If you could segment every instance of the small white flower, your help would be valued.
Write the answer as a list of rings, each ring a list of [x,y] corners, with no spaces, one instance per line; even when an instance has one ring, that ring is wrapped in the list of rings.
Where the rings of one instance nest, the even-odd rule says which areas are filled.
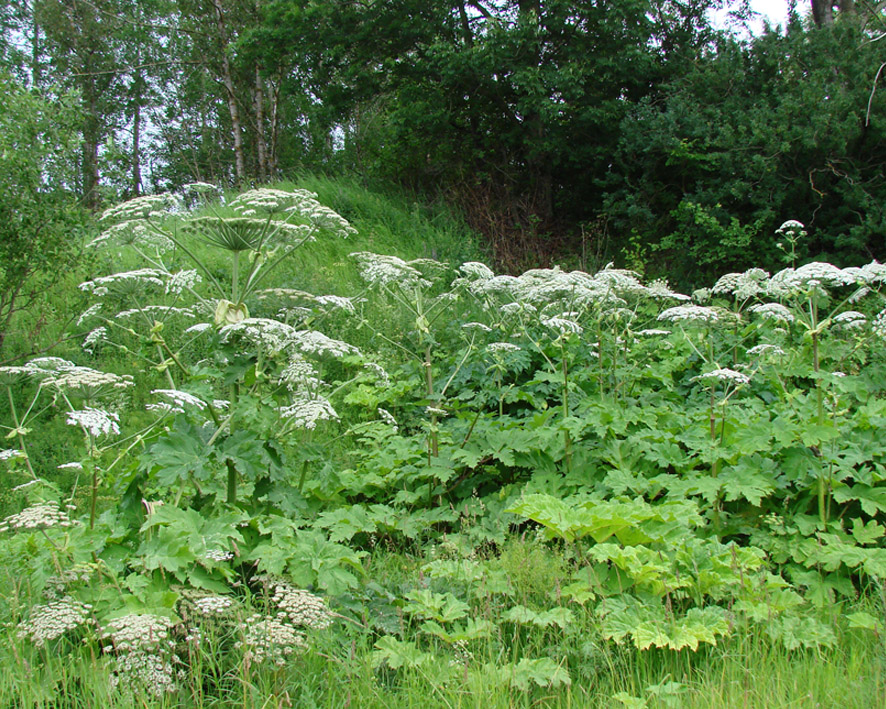
[[[557,331],[562,335],[571,334],[580,334],[583,332],[583,328],[573,320],[561,317],[552,317],[550,318],[542,319],[541,323],[546,326]]]
[[[24,452],[20,450],[16,449],[8,449],[0,451],[0,461],[11,460],[21,458],[25,458],[26,456]]]
[[[476,322],[470,322],[464,323],[461,327],[465,330],[471,331],[488,332],[492,332],[493,329],[482,323]]]
[[[487,350],[494,353],[499,352],[509,352],[522,351],[521,347],[515,344],[507,342],[493,342],[485,346]]]
[[[782,348],[776,345],[765,343],[759,344],[747,350],[747,354],[753,356],[784,356],[786,353]]]
[[[199,410],[205,409],[207,405],[202,399],[184,391],[172,389],[156,389],[151,391],[152,395],[158,396],[165,400],[160,403],[149,404],[145,407],[149,410],[156,410],[164,412],[179,413],[183,413],[186,407],[193,407]]]

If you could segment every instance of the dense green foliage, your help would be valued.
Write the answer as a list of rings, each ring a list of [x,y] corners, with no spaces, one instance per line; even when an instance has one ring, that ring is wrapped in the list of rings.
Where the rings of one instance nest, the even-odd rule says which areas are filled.
[[[4,97],[0,112],[0,352],[13,317],[17,312],[44,300],[42,296],[82,255],[82,234],[86,220],[67,184],[73,174],[73,160],[77,145],[76,130],[77,115],[69,95],[54,102],[25,89],[9,76],[0,71],[0,93]]]
[[[9,624],[11,663],[37,667],[38,682],[18,675],[0,685],[9,700],[37,704],[77,697],[85,677],[106,706],[146,697],[173,705],[259,704],[284,692],[324,704],[347,701],[360,705],[424,703],[547,704],[729,706],[737,690],[712,678],[733,672],[722,654],[734,651],[768,672],[774,685],[756,690],[759,701],[847,701],[831,681],[787,681],[793,668],[826,659],[857,679],[850,700],[867,707],[883,699],[883,581],[886,576],[885,463],[878,436],[886,415],[884,266],[840,269],[825,263],[728,275],[691,299],[628,271],[608,268],[594,274],[537,268],[518,277],[499,276],[477,261],[459,265],[359,251],[332,268],[362,279],[357,292],[307,292],[304,272],[312,247],[359,238],[347,222],[303,189],[247,191],[218,207],[210,185],[192,185],[181,195],[142,197],[106,211],[94,249],[139,268],[92,278],[80,287],[96,301],[82,316],[86,352],[0,368],[8,399],[7,514],[0,527],[4,618]],[[795,259],[808,235],[790,221],[779,229],[787,260]],[[338,199],[367,218],[373,201],[342,188]],[[34,454],[51,431],[63,459]]]

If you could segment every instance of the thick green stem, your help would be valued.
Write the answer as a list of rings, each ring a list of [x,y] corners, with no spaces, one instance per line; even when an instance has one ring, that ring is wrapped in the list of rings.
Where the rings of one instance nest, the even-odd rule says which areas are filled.
[[[10,387],[7,385],[7,393],[10,406],[11,415],[12,415],[18,442],[24,456],[26,466],[33,479],[36,481],[37,477],[31,463],[27,450],[24,437],[24,432],[22,427],[22,423],[18,418],[13,395]]]

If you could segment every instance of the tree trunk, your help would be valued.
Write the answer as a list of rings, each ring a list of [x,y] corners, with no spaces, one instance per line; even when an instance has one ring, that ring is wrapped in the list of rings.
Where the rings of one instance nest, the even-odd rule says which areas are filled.
[[[812,13],[814,22],[817,27],[827,26],[832,25],[834,20],[833,11],[833,0],[812,0]]]
[[[219,39],[222,44],[222,58],[223,80],[227,95],[229,111],[231,119],[234,144],[236,181],[238,186],[242,186],[245,180],[245,164],[242,140],[242,130],[230,64],[227,52],[228,44],[224,21],[224,11],[220,0],[212,0],[213,6],[216,12],[216,22],[219,35]]]
[[[260,182],[266,183],[268,178],[269,169],[268,151],[265,133],[264,100],[263,81],[260,72],[260,67],[256,63],[255,72],[254,99],[254,104],[256,127],[256,146],[258,165],[258,173]]]

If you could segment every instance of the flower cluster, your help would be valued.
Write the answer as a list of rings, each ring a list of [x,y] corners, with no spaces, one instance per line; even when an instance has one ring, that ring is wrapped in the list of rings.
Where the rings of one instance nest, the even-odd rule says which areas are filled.
[[[18,513],[6,517],[0,525],[0,532],[12,530],[37,530],[55,527],[71,527],[73,523],[65,512],[58,507],[57,503],[50,502],[32,505]]]
[[[738,386],[748,384],[750,380],[749,376],[735,370],[727,368],[719,368],[697,376],[692,379],[707,382],[721,381]]]
[[[763,303],[753,305],[748,308],[748,312],[752,313],[764,319],[785,323],[790,323],[794,321],[795,317],[787,307],[779,303]]]
[[[158,396],[166,400],[158,403],[147,404],[146,409],[172,413],[184,413],[185,407],[193,407],[199,410],[205,409],[207,405],[202,399],[184,391],[173,389],[156,389],[151,391],[152,395]]]
[[[295,392],[293,398],[293,404],[279,409],[280,416],[289,420],[294,427],[312,430],[316,427],[318,421],[325,420],[338,420],[339,416],[328,400],[321,396],[309,394],[305,392]]]
[[[44,605],[35,606],[31,611],[29,620],[20,624],[18,628],[17,637],[21,639],[29,639],[36,647],[41,647],[48,641],[54,640],[69,631],[85,623],[93,606],[78,602],[69,597],[65,597]]]
[[[164,290],[166,286],[166,274],[162,270],[150,268],[145,268],[103,276],[79,284],[79,289],[97,296],[107,295],[112,289],[116,292],[124,294],[139,293],[149,286]]]
[[[115,413],[92,407],[85,407],[84,409],[72,411],[67,414],[66,423],[70,425],[79,425],[93,437],[112,434],[116,435],[120,433],[119,422],[119,415]]]
[[[274,586],[274,593],[272,601],[288,619],[292,623],[297,626],[303,626],[315,629],[325,629],[332,623],[332,615],[323,599],[305,590],[295,588],[285,583],[279,583]]]
[[[281,613],[277,618],[267,618],[257,614],[252,615],[238,626],[244,637],[234,646],[244,651],[244,660],[250,663],[260,663],[268,661],[280,666],[284,665],[287,657],[296,651],[306,648],[305,636],[285,620],[285,615]]]
[[[181,205],[181,200],[177,195],[166,193],[137,197],[107,209],[101,216],[99,220],[109,222],[156,218],[178,210]]]
[[[215,596],[204,596],[193,600],[193,604],[200,614],[206,616],[217,616],[225,614],[233,605],[233,601],[230,597],[214,595]]]
[[[71,364],[54,370],[38,369],[38,375],[43,377],[42,385],[52,387],[62,392],[71,393],[86,399],[90,399],[129,388],[134,385],[134,378],[129,375],[121,375],[105,372],[82,366],[75,366]],[[34,364],[33,360],[30,365]]]
[[[424,278],[421,271],[398,257],[372,253],[373,252],[356,252],[349,255],[356,260],[358,269],[362,278],[371,285],[379,286],[396,285],[402,288],[431,287],[431,282]]]
[[[318,331],[312,330],[293,331],[291,342],[296,348],[306,353],[318,355],[328,355],[334,357],[343,357],[347,355],[360,355],[359,349],[345,342],[330,338]]]
[[[716,309],[712,307],[696,305],[684,305],[682,306],[676,306],[665,310],[658,315],[657,320],[661,321],[678,322],[716,322],[720,320],[720,312]]]

